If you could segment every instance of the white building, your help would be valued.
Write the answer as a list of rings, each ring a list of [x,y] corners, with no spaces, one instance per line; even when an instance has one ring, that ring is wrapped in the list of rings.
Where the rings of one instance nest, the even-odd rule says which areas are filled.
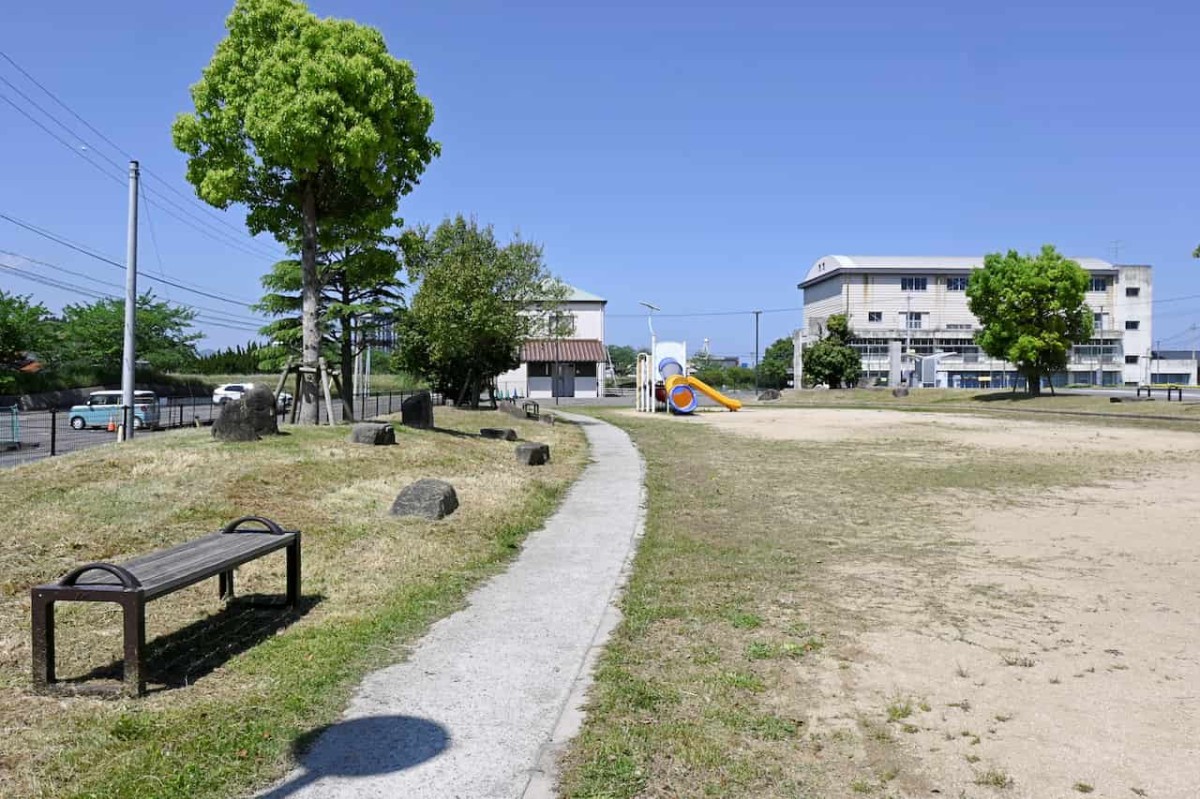
[[[818,259],[798,287],[803,290],[804,327],[796,333],[799,346],[815,340],[829,315],[846,314],[856,338],[851,344],[862,353],[863,383],[871,385],[888,379],[890,342],[899,341],[906,360],[905,371],[911,370],[919,358],[945,352],[924,379],[940,387],[1008,387],[1020,379],[1013,364],[987,356],[973,340],[980,323],[969,311],[965,291],[970,272],[983,266],[983,257],[827,256]],[[1114,264],[1096,258],[1075,258],[1092,277],[1086,300],[1095,315],[1094,339],[1072,348],[1066,372],[1052,376],[1055,385],[1075,384],[1138,385],[1151,379],[1151,267]],[[796,373],[803,374],[798,345]]]
[[[554,331],[555,335],[530,339],[522,346],[520,367],[498,376],[496,389],[504,394],[533,398],[568,397],[604,397],[604,379],[608,358],[605,343],[605,299],[568,285],[566,299],[549,310],[538,309],[529,311],[545,318],[547,332]]]

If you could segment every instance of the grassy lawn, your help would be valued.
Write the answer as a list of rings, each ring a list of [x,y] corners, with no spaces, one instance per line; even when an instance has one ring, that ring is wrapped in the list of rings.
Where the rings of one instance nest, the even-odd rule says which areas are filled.
[[[592,410],[629,431],[646,458],[649,503],[646,533],[623,604],[623,621],[601,661],[584,728],[564,760],[561,787],[564,797],[833,797],[927,795],[931,788],[902,744],[930,710],[919,697],[897,696],[864,713],[838,698],[855,690],[850,668],[861,655],[861,636],[876,629],[882,615],[916,601],[903,585],[953,584],[964,545],[955,534],[966,507],[1007,508],[1027,497],[1125,477],[1155,460],[1149,452],[1102,458],[1081,450],[977,449],[885,433],[871,442],[767,441],[721,431],[707,422]],[[934,590],[920,609],[953,626],[962,623],[954,607],[938,607],[944,595]],[[811,392],[801,397],[835,403],[855,392]],[[902,587],[885,600],[874,589],[893,580]],[[966,403],[972,401],[921,392],[921,398]]]
[[[346,444],[347,428],[290,428],[287,435],[251,444],[217,444],[206,429],[143,436],[129,446],[99,448],[0,472],[0,507],[6,508],[0,550],[0,797],[229,797],[284,773],[296,740],[337,716],[356,681],[372,667],[403,658],[404,646],[436,619],[460,607],[467,590],[514,555],[524,535],[542,522],[586,461],[586,441],[577,426],[540,425],[493,413],[437,408],[438,432],[398,428],[398,447],[365,447]],[[300,616],[218,601],[213,580],[150,603],[147,613],[151,694],[142,700],[44,697],[30,693],[29,588],[88,561],[118,559],[188,539],[247,513],[263,514],[304,532],[303,585],[306,606]],[[106,678],[120,674],[120,618],[109,604],[67,603],[59,605],[59,679]],[[435,523],[389,517],[387,511],[399,488],[420,477],[441,477],[455,484],[462,507],[451,517]],[[552,466],[517,469],[510,443],[478,439],[478,427],[515,426],[523,438],[548,442],[555,454]],[[276,554],[239,569],[239,596],[282,593],[284,558]]]

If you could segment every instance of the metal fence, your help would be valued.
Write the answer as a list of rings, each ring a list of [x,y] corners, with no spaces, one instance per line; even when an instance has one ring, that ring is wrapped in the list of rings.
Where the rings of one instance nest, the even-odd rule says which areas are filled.
[[[130,407],[126,406],[113,406],[110,413],[101,418],[98,426],[88,425],[81,428],[72,425],[73,414],[67,408],[35,411],[21,411],[14,407],[0,407],[0,468],[64,454],[87,448],[116,442],[120,426],[131,419]],[[220,415],[223,406],[212,402],[211,397],[181,396],[177,397],[159,397],[157,425],[135,429],[134,436],[155,435],[167,430],[211,425]],[[399,413],[403,400],[419,391],[377,393],[354,397],[354,416],[360,420]],[[345,420],[345,410],[341,399],[335,398],[332,407],[334,422],[339,424]],[[326,424],[328,420],[327,408],[323,398],[318,399],[319,422]],[[280,411],[280,422],[288,422],[291,418],[291,407]],[[434,404],[444,404],[443,397],[435,393],[433,397]]]

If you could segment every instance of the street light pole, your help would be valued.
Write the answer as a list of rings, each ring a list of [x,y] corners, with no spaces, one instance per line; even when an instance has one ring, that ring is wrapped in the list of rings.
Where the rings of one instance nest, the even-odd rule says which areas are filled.
[[[760,388],[760,380],[759,376],[760,368],[760,339],[759,335],[761,310],[754,310],[755,322],[755,364],[754,373],[755,393],[756,397]]]
[[[137,239],[139,163],[131,160],[129,164],[129,184],[126,281],[126,292],[124,314],[124,334],[122,364],[122,403],[126,416],[121,420],[123,441],[134,437],[134,425],[135,367],[136,363],[135,336],[137,298]]]
[[[661,310],[657,305],[643,301],[639,301],[640,305],[644,306],[648,312],[647,319],[651,342],[649,358],[649,373],[646,377],[648,382],[648,402],[650,413],[655,412],[657,400],[655,395],[657,367],[656,360],[656,336],[652,322],[652,316],[653,312]]]

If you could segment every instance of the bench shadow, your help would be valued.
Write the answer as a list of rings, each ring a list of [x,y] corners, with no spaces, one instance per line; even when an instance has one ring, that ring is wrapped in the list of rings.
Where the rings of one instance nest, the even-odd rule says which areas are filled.
[[[147,642],[143,658],[148,694],[186,687],[215,670],[237,655],[248,650],[279,633],[317,606],[324,598],[319,595],[303,595],[297,609],[293,611],[281,603],[277,595],[249,595],[238,597],[227,603],[217,612],[185,627]],[[123,674],[123,660],[116,660],[82,675],[61,679],[59,685],[66,690],[84,688],[97,681],[121,681]],[[155,607],[151,602],[147,612],[152,613]]]
[[[284,799],[327,777],[350,778],[364,778],[402,771],[436,758],[450,746],[451,736],[443,726],[431,720],[403,715],[388,715],[350,719],[317,728],[299,737],[293,745],[293,751],[301,769],[267,792],[258,795],[258,799]]]

